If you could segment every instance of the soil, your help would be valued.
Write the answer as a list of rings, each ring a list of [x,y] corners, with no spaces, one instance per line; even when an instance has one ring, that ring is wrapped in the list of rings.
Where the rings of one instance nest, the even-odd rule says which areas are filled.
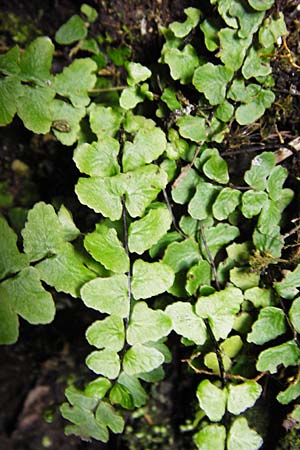
[[[147,450],[189,450],[192,432],[179,435],[178,430],[187,417],[193,417],[193,388],[197,381],[180,361],[185,355],[176,354],[171,366],[167,368],[166,380],[153,388],[149,405],[141,412],[137,420],[129,419],[125,437],[113,437],[109,444],[81,441],[78,437],[64,435],[65,422],[59,414],[59,406],[64,400],[64,390],[67,383],[75,380],[80,383],[89,379],[90,375],[83,361],[90,350],[84,336],[87,327],[95,318],[94,313],[83,307],[80,302],[61,295],[54,294],[58,308],[55,321],[49,326],[31,326],[21,320],[19,343],[0,349],[0,450]],[[0,201],[2,182],[10,194],[7,205],[30,207],[38,200],[51,201],[64,197],[64,203],[77,213],[77,220],[82,228],[89,229],[94,220],[94,214],[79,205],[72,191],[78,175],[72,161],[72,151],[64,148],[58,143],[41,136],[34,136],[24,128],[19,120],[15,119],[11,125],[0,130]],[[246,167],[255,152],[259,149],[275,150],[298,135],[300,127],[299,101],[300,67],[300,13],[297,1],[276,1],[277,9],[284,12],[288,28],[287,46],[273,62],[273,69],[276,82],[277,102],[259,127],[236,127],[220,149],[234,171]],[[160,26],[167,26],[170,22],[183,18],[183,9],[187,6],[197,6],[197,0],[100,0],[88,2],[99,11],[99,18],[93,26],[95,33],[108,34],[115,45],[127,44],[131,46],[133,59],[150,66],[157,60],[162,43],[158,30]],[[56,30],[73,14],[78,13],[82,2],[69,0],[34,0],[30,2],[15,0],[2,0],[0,12],[0,53],[16,43],[22,47],[38,35],[46,34],[53,38]],[[266,401],[262,406],[262,410],[274,413],[267,419],[262,415],[262,421],[267,432],[267,443],[263,449],[274,449],[280,436],[286,434],[280,425],[283,419],[282,414]],[[296,153],[284,163],[289,170],[291,187],[295,186],[300,173],[300,158]],[[292,204],[291,217],[299,217],[299,206]],[[290,443],[289,449],[299,448]],[[12,164],[16,161],[21,161],[23,165]]]

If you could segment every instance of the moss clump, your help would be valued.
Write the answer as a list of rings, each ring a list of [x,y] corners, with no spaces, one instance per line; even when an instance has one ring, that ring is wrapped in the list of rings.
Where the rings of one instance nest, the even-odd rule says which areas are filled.
[[[5,46],[9,43],[5,41],[5,35],[11,40],[17,44],[25,44],[42,33],[33,23],[31,17],[21,17],[16,14],[12,12],[8,12],[0,11],[0,34],[2,35],[1,40],[1,45]]]

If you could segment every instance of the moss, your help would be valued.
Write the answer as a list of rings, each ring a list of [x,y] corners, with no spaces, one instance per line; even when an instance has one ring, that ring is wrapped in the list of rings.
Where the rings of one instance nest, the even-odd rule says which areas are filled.
[[[296,428],[293,428],[293,429],[284,435],[280,440],[275,450],[299,450],[300,448],[300,430]]]
[[[29,17],[21,17],[17,15],[12,12],[8,12],[0,11],[0,34],[4,36],[8,36],[11,40],[17,44],[25,44],[37,36],[42,34],[41,30],[37,28]],[[7,42],[2,42],[1,45],[7,45]],[[3,40],[3,37],[0,38]]]

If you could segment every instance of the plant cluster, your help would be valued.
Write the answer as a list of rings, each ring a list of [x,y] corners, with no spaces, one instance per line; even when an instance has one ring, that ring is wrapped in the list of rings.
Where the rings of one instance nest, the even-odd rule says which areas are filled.
[[[99,312],[99,317],[86,331],[86,339],[95,349],[86,357],[86,365],[98,376],[81,389],[71,384],[66,390],[67,401],[61,407],[61,414],[71,422],[65,432],[108,442],[110,432],[122,433],[125,424],[122,411],[141,407],[147,400],[147,383],[155,383],[164,378],[164,363],[170,362],[172,356],[167,337],[174,331],[190,353],[187,363],[200,376],[196,394],[199,406],[194,425],[194,442],[197,449],[259,449],[263,438],[249,425],[244,412],[255,404],[262,392],[260,380],[282,367],[289,369],[277,398],[279,403],[288,404],[300,396],[299,366],[300,352],[298,337],[300,330],[300,265],[294,262],[281,272],[282,254],[287,236],[281,232],[285,210],[295,193],[284,185],[289,174],[269,151],[254,157],[249,169],[237,181],[218,149],[234,122],[244,126],[258,120],[274,101],[270,60],[282,35],[286,32],[283,15],[272,9],[275,0],[211,0],[211,17],[192,7],[185,10],[186,20],[161,29],[165,42],[162,49],[159,69],[151,70],[139,63],[124,61],[124,48],[118,55],[127,70],[127,85],[119,95],[99,77],[105,59],[95,38],[88,39],[88,24],[96,20],[97,12],[87,5],[81,6],[85,19],[75,15],[57,31],[56,40],[62,44],[76,44],[76,49],[92,53],[91,57],[77,58],[59,74],[51,75],[54,46],[49,38],[39,37],[21,54],[17,46],[0,57],[0,124],[7,125],[16,112],[27,128],[37,133],[53,132],[64,145],[76,144],[73,159],[80,173],[75,189],[79,201],[100,215],[92,232],[82,234],[63,204],[56,213],[54,206],[39,202],[29,212],[22,232],[23,252],[17,248],[17,234],[1,216],[0,289],[0,341],[4,344],[14,343],[18,336],[18,315],[32,323],[47,323],[54,319],[55,307],[47,286],[81,299],[86,306]],[[146,117],[149,101],[156,105],[155,120]],[[264,274],[272,267],[278,268],[276,277],[270,281]],[[291,415],[299,423],[300,405],[296,404]]]

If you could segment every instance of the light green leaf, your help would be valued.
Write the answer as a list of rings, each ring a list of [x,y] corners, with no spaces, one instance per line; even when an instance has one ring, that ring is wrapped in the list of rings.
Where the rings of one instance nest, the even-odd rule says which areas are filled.
[[[220,49],[219,56],[221,60],[228,70],[237,71],[242,65],[248,48],[251,43],[251,35],[245,38],[240,38],[237,31],[229,28],[224,28],[219,31],[220,45]]]
[[[112,144],[111,141],[107,140],[108,136],[112,137],[116,134],[120,127],[123,118],[123,114],[119,109],[110,107],[106,107],[100,104],[92,103],[89,109],[91,130],[95,133],[98,138],[102,148],[103,145],[109,146],[109,145],[113,148],[111,149],[114,153],[116,144]],[[113,166],[118,167],[115,162]],[[104,157],[107,158],[107,155]]]
[[[226,90],[228,82],[230,81],[233,75],[231,68],[220,65],[216,65],[211,63],[205,63],[207,64],[200,65],[195,71],[193,78],[193,84],[199,92],[203,93],[211,105],[217,105],[221,103],[225,100]]]
[[[267,190],[272,201],[277,201],[280,199],[282,195],[283,185],[288,175],[288,173],[287,169],[281,166],[277,166],[275,167],[274,167],[269,176],[267,182]]]
[[[248,290],[251,288],[257,287],[259,283],[260,277],[260,276],[259,272],[256,272],[252,270],[248,267],[234,267],[234,268],[230,270],[230,281],[236,286],[243,290]]]
[[[36,267],[40,273],[41,279],[51,286],[55,287],[56,290],[68,293],[75,297],[79,297],[79,292],[83,284],[95,278],[95,273],[87,268],[83,263],[81,258],[71,244],[65,243],[61,248],[57,255],[47,259],[37,264]]]
[[[123,349],[125,337],[124,324],[121,316],[111,315],[102,320],[95,321],[92,325],[89,326],[86,332],[86,337],[90,345],[93,345],[99,349],[106,348],[117,352]]]
[[[147,79],[151,76],[151,71],[146,67],[139,63],[131,62],[130,62],[126,64],[126,68],[128,73],[128,76],[127,81],[129,86],[133,86]]]
[[[118,414],[117,414],[112,406],[106,402],[102,401],[98,406],[96,410],[95,417],[96,419],[101,425],[109,427],[113,433],[122,433],[125,423],[124,424],[124,419]]]
[[[90,397],[95,398],[98,400],[102,399],[110,388],[111,386],[111,382],[106,378],[102,377],[98,377],[87,384],[84,391],[87,396]]]
[[[21,254],[17,247],[17,236],[13,230],[9,226],[6,220],[0,215],[0,275],[0,279],[5,277],[9,274],[15,273],[24,268],[28,265],[28,259],[27,255]]]
[[[119,151],[119,145],[118,141],[109,136],[104,135],[99,142],[94,142],[90,144],[86,143],[81,144],[75,149],[73,158],[77,167],[81,172],[91,176],[113,176],[118,174],[120,170],[119,165],[117,162],[117,158]]]
[[[39,37],[32,41],[28,46],[22,53],[20,57],[20,74],[22,79],[28,81],[33,80],[38,81],[36,80],[45,81],[51,78],[50,72],[54,50],[54,46],[49,37]]]
[[[216,20],[213,19],[215,18],[209,18],[205,20],[200,24],[200,28],[204,35],[204,39],[206,48],[210,51],[213,52],[218,49],[219,45],[218,35],[217,34],[219,30],[219,25]]]
[[[242,73],[245,79],[249,79],[253,77],[257,79],[260,77],[264,77],[270,74],[272,71],[270,63],[263,59],[258,50],[253,47],[251,47],[243,65],[242,69]]]
[[[270,16],[266,17],[263,24],[259,30],[259,40],[260,44],[267,48],[271,47],[274,44],[278,42],[278,38],[282,36],[287,34],[287,30],[283,13],[279,12],[274,17]]]
[[[126,336],[128,344],[133,345],[139,343],[140,344],[151,341],[156,341],[169,334],[172,328],[172,323],[167,314],[162,311],[149,309],[145,302],[139,302],[134,306]]]
[[[263,152],[263,153],[255,157],[252,161],[250,170],[246,171],[244,178],[247,184],[256,190],[261,191],[265,190],[267,187],[267,183],[266,179],[271,172],[275,165],[275,155],[271,152]]]
[[[138,168],[133,171],[123,174],[123,178],[126,200],[126,207],[131,217],[140,217],[144,214],[145,210],[153,200],[155,200],[159,192],[166,187],[168,181],[166,172],[161,169],[157,166],[153,164],[146,165],[148,166]]]
[[[234,111],[234,107],[229,101],[225,100],[223,102],[219,104],[215,111],[215,117],[223,122],[229,122],[233,115]]]
[[[136,253],[141,254],[158,242],[159,239],[165,235],[170,227],[172,220],[169,211],[166,206],[162,205],[155,209],[151,209],[147,215],[141,219],[131,223],[129,227],[129,236],[128,240],[129,250]]]
[[[207,352],[209,353],[205,353],[204,359],[203,363],[204,362],[205,366],[211,370],[215,373],[220,373],[220,370],[219,361],[215,352]],[[227,371],[231,368],[232,364],[232,363],[231,359],[226,355],[224,353],[221,357],[223,365],[224,370]]]
[[[206,176],[211,179],[221,184],[225,184],[228,183],[229,179],[227,164],[224,159],[219,156],[220,155],[215,154],[210,157],[204,164],[202,168],[203,171]]]
[[[243,346],[243,342],[240,336],[238,335],[233,335],[221,342],[220,348],[223,354],[229,356],[227,357],[233,358],[239,353]]]
[[[24,124],[26,128],[38,134],[44,134],[50,131],[52,123],[52,117],[51,106],[55,95],[55,91],[49,87],[39,86],[22,85],[22,95],[16,99],[17,108],[17,112]]]
[[[196,445],[198,450],[212,450],[210,449],[219,450],[224,450],[225,448],[226,428],[222,425],[217,425],[211,424],[213,425],[208,425],[203,427],[199,432],[194,435],[194,441]]]
[[[156,349],[152,347],[148,347],[144,345],[138,343],[133,346],[126,352],[124,357],[123,364],[124,370],[127,375],[134,375],[145,372],[149,372],[160,366],[164,361],[164,357],[162,353]]]
[[[181,336],[185,337],[193,342],[198,345],[203,345],[207,338],[207,334],[205,325],[203,321],[200,317],[196,315],[191,304],[186,302],[182,302],[178,301],[166,307],[166,314],[171,318],[172,322],[172,326],[175,332]]]
[[[80,11],[87,17],[88,21],[92,23],[93,22],[97,19],[98,15],[97,10],[89,5],[85,3],[83,3],[80,8]]]
[[[250,8],[246,2],[242,2],[238,0],[234,0],[233,2],[229,2],[225,1],[228,4],[229,8],[228,12],[229,16],[233,16],[237,18],[239,24],[238,35],[239,37],[244,38],[250,37],[252,35],[258,30],[264,17],[264,13],[259,11],[254,11]]]
[[[59,141],[65,145],[71,145],[75,143],[78,139],[80,131],[80,123],[81,119],[85,116],[86,112],[85,108],[75,108],[70,104],[64,101],[60,100],[54,99],[51,104],[52,124],[52,130],[54,134]],[[65,131],[64,129],[60,130],[59,125],[60,123],[67,124],[67,128]]]
[[[188,238],[181,242],[175,242],[170,244],[167,248],[163,257],[162,262],[166,264],[172,268],[175,273],[185,270],[189,269],[193,265],[197,263],[201,258],[198,245],[194,239]]]
[[[212,257],[215,257],[218,252],[222,247],[230,242],[236,238],[239,234],[239,230],[237,227],[230,225],[226,223],[218,223],[217,225],[206,229],[204,229],[204,234],[207,245],[210,251]],[[206,250],[202,239],[200,243],[201,245],[201,250],[203,254],[207,257]]]
[[[16,312],[31,324],[49,323],[53,320],[55,313],[55,306],[51,294],[44,289],[41,283],[38,271],[32,267],[24,268],[16,277],[9,279],[2,283],[1,287],[3,292],[7,295]]]
[[[146,392],[139,381],[137,377],[128,375],[124,372],[122,372],[119,377],[118,379],[118,383],[126,388],[127,388],[131,395],[135,406],[138,408],[144,405],[147,401],[147,394]]]
[[[256,450],[260,449],[263,443],[263,439],[253,430],[248,426],[247,419],[243,417],[238,417],[234,422],[229,431],[227,441],[227,446],[228,450],[240,450],[244,448],[248,450]]]
[[[117,404],[121,405],[122,408],[127,409],[133,409],[135,405],[131,394],[128,389],[124,386],[116,382],[110,391],[109,395],[109,399],[112,404]]]
[[[75,239],[80,235],[80,231],[76,226],[73,220],[73,218],[71,212],[63,205],[62,204],[57,214],[59,220],[62,227],[62,231],[64,240],[67,241],[71,241]]]
[[[6,345],[15,343],[17,341],[19,333],[19,321],[17,313],[14,310],[12,306],[10,297],[7,294],[6,290],[2,288],[2,285],[0,285],[0,343],[1,345],[5,344]]]
[[[140,129],[136,135],[133,142],[126,141],[124,145],[122,163],[123,161],[123,170],[126,171],[132,170],[149,163],[155,160],[163,153],[166,148],[167,141],[164,132],[158,127],[147,129]]]
[[[120,360],[118,354],[114,351],[110,349],[105,349],[103,350],[95,351],[88,355],[86,359],[86,364],[91,370],[97,374],[101,374],[110,379],[114,379],[118,376],[120,369]]]
[[[300,396],[300,381],[298,380],[298,381],[293,383],[288,386],[288,388],[278,394],[276,398],[282,404],[286,405],[296,399]]]
[[[271,306],[274,302],[274,301],[271,289],[267,289],[258,287],[257,286],[246,290],[244,294],[245,299],[251,302],[254,306],[256,308]]]
[[[73,385],[71,385],[67,387],[65,391],[65,395],[67,399],[71,405],[76,405],[82,408],[89,410],[93,410],[96,406],[98,403],[98,399],[87,395],[86,392],[81,390],[77,388]]]
[[[259,214],[264,206],[264,205],[268,199],[268,195],[264,192],[262,191],[258,191],[251,190],[244,192],[242,196],[242,205],[241,209],[243,214],[246,218],[251,218]],[[262,180],[258,181],[261,182]]]
[[[87,27],[84,21],[81,17],[77,15],[73,15],[71,18],[58,29],[55,35],[55,39],[58,44],[68,45],[80,40],[84,39],[87,35],[88,31]]]
[[[64,243],[64,239],[63,235],[62,226],[52,205],[39,202],[29,211],[24,229],[22,231],[24,250],[30,259],[30,261],[36,261],[41,259],[44,257],[59,253]]]
[[[175,90],[171,88],[167,87],[166,88],[165,87],[161,96],[161,100],[165,102],[168,107],[171,111],[174,111],[181,108],[181,103],[178,101]]]
[[[32,267],[24,268],[17,276],[8,279],[1,284],[0,289],[0,342],[6,344],[16,342],[18,335],[18,324],[17,313],[31,324],[44,324],[49,323],[54,319],[55,311],[55,306],[50,293],[45,290],[41,284],[38,271]]]
[[[133,265],[132,286],[132,293],[135,299],[146,299],[162,293],[172,286],[174,279],[174,272],[170,266],[162,262],[157,262],[151,263],[145,262],[138,258]]]
[[[277,367],[281,364],[285,367],[291,366],[298,365],[300,361],[300,350],[294,340],[286,342],[282,344],[265,350],[260,353],[256,366],[258,370],[263,372],[268,370],[270,373],[274,373],[277,371]]]
[[[17,111],[17,101],[18,97],[22,95],[23,89],[20,81],[17,76],[12,76],[8,77],[2,78],[0,80],[0,127],[9,124],[12,120],[14,116]]]
[[[63,417],[76,425],[68,425],[65,430],[66,435],[74,434],[83,438],[88,439],[93,438],[99,440],[103,442],[107,442],[109,438],[107,427],[103,426],[97,422],[92,412],[86,409],[80,407],[76,405],[72,407],[67,403],[62,403],[64,404],[60,407],[60,411]]]
[[[215,337],[218,341],[221,338],[226,338],[230,332],[233,326],[235,315],[239,312],[241,303],[243,302],[243,296],[241,290],[230,286],[222,290],[210,295],[206,297],[200,296],[196,304],[196,312],[200,317],[208,319]]]
[[[188,211],[192,218],[199,220],[205,219],[211,215],[212,206],[217,196],[220,189],[216,186],[212,184],[201,180],[199,181],[197,186],[196,191],[188,206]]]
[[[97,261],[103,264],[106,269],[114,271],[114,272],[123,273],[127,272],[129,268],[129,260],[124,247],[118,238],[116,230],[114,228],[110,228],[103,224],[96,224],[96,230],[91,233],[87,234],[84,240],[84,245],[87,250],[93,257]]]
[[[145,96],[144,95],[141,91],[140,87],[135,85],[124,89],[123,90],[121,94],[119,99],[120,105],[123,109],[128,110],[134,109],[137,105],[145,100]]]
[[[129,312],[128,285],[128,281],[126,275],[115,275],[107,278],[97,278],[85,284],[82,288],[80,293],[83,301],[87,306],[105,313],[117,315],[121,317],[127,317]]]
[[[117,182],[118,181],[117,177],[107,177],[103,178],[101,177],[79,178],[79,180],[75,187],[75,191],[81,203],[88,206],[96,212],[103,214],[105,217],[109,217],[113,221],[121,219],[122,209],[121,195],[116,188]]]
[[[199,182],[199,180],[203,181],[197,173],[192,167],[187,173],[185,169],[182,169],[181,173],[176,181],[173,186],[172,193],[172,198],[175,202],[181,204],[185,204],[192,197]]]
[[[250,5],[256,10],[259,11],[265,11],[271,8],[273,5],[275,1],[276,0],[248,0]]]
[[[206,129],[205,118],[197,116],[186,115],[179,118],[176,122],[179,128],[180,135],[195,142],[200,142],[205,141],[206,137]]]
[[[70,65],[64,68],[63,72],[56,75],[53,83],[53,87],[60,96],[69,98],[74,107],[85,107],[90,101],[88,94],[88,90],[92,89],[96,81],[96,75],[93,73],[98,69],[96,64],[91,58],[77,58]]]
[[[196,51],[191,44],[187,44],[182,50],[175,48],[170,48],[165,51],[163,56],[165,63],[169,65],[171,74],[171,77],[175,80],[180,80],[184,84],[188,83],[191,79],[195,70],[199,63],[199,59]]]
[[[267,108],[270,108],[275,99],[275,94],[271,90],[267,89],[261,89],[257,96],[253,98],[250,102],[244,105],[239,106],[236,111],[236,118],[237,122],[241,125],[247,125],[254,122],[262,116]]]
[[[225,412],[226,404],[226,392],[220,389],[215,385],[210,382],[209,380],[205,379],[198,385],[196,393],[201,409],[203,409],[210,420],[216,422],[221,421],[222,418]]]
[[[299,334],[300,332],[300,297],[293,301],[292,305],[289,311],[289,317],[294,328]]]
[[[211,281],[211,267],[207,261],[203,260],[198,262],[198,264],[193,266],[188,270],[186,278],[186,284],[185,288],[189,295],[193,295],[196,294],[199,288],[204,285],[209,286]]]
[[[300,285],[300,264],[298,264],[294,271],[287,271],[284,279],[281,281],[274,284],[275,289],[278,294],[282,297],[287,299],[291,299],[295,297],[298,293]]]
[[[241,194],[238,190],[226,187],[227,188],[222,189],[218,195],[213,205],[212,209],[214,217],[218,220],[223,220],[227,219],[230,214],[234,211],[239,204]]]
[[[187,15],[187,19],[183,22],[176,22],[178,21],[172,22],[169,26],[169,27],[177,38],[182,38],[188,35],[192,30],[192,29],[196,27],[199,22],[201,13],[199,9],[191,7],[184,9],[185,14]]]
[[[247,339],[248,342],[252,342],[258,345],[261,345],[285,333],[286,331],[286,326],[285,315],[282,309],[270,306],[261,309],[257,321],[254,322],[251,333],[248,334]]]
[[[262,233],[256,228],[253,234],[253,242],[255,246],[260,252],[262,254],[268,254],[275,257],[279,258],[281,256],[281,252],[284,244],[283,238],[280,233],[280,228],[278,225],[274,225],[271,233],[266,234]]]
[[[262,387],[258,383],[254,381],[248,381],[241,384],[236,385],[230,384],[228,388],[228,394],[227,407],[229,412],[233,414],[238,415],[244,411],[248,408],[253,406],[260,395],[262,391]]]
[[[259,217],[257,227],[260,232],[264,234],[269,235],[273,232],[275,227],[277,226],[281,219],[281,212],[278,206],[278,202],[274,201],[268,199],[265,203]]]
[[[14,46],[9,50],[7,52],[0,55],[0,72],[4,74],[5,75],[14,75],[19,73],[20,71],[19,63],[20,51],[18,46]]]

